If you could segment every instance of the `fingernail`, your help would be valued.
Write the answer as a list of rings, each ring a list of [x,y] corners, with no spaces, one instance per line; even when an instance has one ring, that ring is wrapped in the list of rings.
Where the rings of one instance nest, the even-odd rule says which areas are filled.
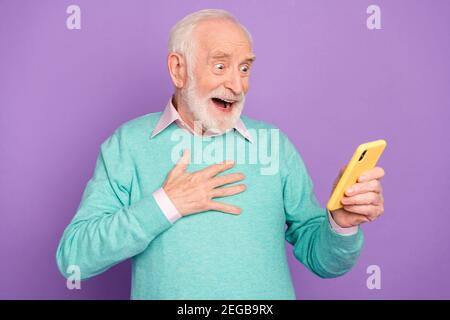
[[[359,180],[362,181],[366,179],[366,177],[367,176],[363,175],[361,176],[360,176]]]
[[[351,187],[352,188],[347,189],[347,193],[352,193],[355,189]]]

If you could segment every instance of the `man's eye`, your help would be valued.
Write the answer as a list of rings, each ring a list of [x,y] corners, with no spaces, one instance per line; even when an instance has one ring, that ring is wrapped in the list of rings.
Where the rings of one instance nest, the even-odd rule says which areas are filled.
[[[242,65],[240,68],[241,72],[248,73],[250,68],[248,65]]]
[[[225,67],[226,66],[222,63],[217,63],[219,64],[215,64],[215,68],[218,70],[223,70]]]

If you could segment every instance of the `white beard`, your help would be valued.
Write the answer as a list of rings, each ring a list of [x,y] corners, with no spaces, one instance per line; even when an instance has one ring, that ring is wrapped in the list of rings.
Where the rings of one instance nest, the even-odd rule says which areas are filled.
[[[193,116],[195,121],[200,123],[203,130],[212,133],[221,134],[234,127],[239,119],[245,103],[245,95],[243,94],[237,96],[222,87],[217,88],[211,92],[205,97],[200,97],[197,93],[197,87],[193,77],[189,77],[188,83],[185,89],[182,90],[182,98]],[[214,97],[220,97],[228,99],[239,100],[233,103],[232,109],[229,114],[224,114],[224,116],[219,119],[209,114],[209,109],[212,108],[210,99]]]

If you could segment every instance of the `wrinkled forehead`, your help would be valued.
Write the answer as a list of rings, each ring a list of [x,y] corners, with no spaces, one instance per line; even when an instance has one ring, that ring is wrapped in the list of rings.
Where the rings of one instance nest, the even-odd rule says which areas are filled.
[[[252,47],[247,34],[240,26],[232,21],[221,19],[211,19],[199,23],[194,30],[193,36],[196,42],[197,48],[197,55],[210,57],[209,56],[219,53],[231,56],[252,56]]]

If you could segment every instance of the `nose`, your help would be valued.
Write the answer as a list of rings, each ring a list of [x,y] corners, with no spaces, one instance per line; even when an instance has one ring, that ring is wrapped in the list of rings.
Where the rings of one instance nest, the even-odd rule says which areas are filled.
[[[240,95],[243,91],[243,86],[242,79],[240,76],[239,71],[234,70],[229,73],[229,74],[225,83],[225,87],[230,90],[236,95]]]

